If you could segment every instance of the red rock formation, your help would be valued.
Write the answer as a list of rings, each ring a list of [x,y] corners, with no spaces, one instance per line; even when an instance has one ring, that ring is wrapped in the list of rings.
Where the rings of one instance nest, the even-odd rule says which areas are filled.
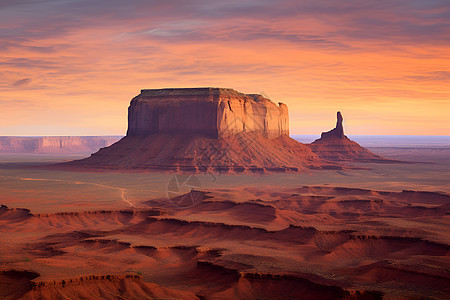
[[[342,139],[346,136],[344,134],[343,123],[343,119],[342,115],[340,111],[338,111],[337,114],[337,120],[336,127],[333,129],[327,132],[324,132],[321,134],[321,138],[337,138]]]
[[[342,115],[338,111],[336,129],[322,133],[322,138],[307,146],[289,138],[288,107],[281,103],[277,105],[261,95],[240,93],[231,89],[213,88],[184,88],[182,89],[160,89],[144,90],[131,101],[128,111],[128,127],[127,136],[109,147],[103,148],[89,158],[63,164],[69,166],[88,168],[115,169],[134,169],[188,171],[270,171],[296,171],[309,168],[343,168],[330,161],[379,161],[383,159],[344,136]]]
[[[147,169],[201,171],[211,170],[218,171],[262,171],[266,170],[277,171],[296,170],[308,168],[319,168],[324,164],[309,148],[289,137],[288,113],[287,106],[283,104],[278,105],[260,95],[243,94],[231,89],[211,88],[142,90],[140,94],[132,100],[128,112],[129,125],[126,137],[109,147],[102,149],[87,159],[72,162],[65,165],[90,168],[123,169]]]
[[[320,158],[335,161],[355,161],[374,162],[389,161],[380,156],[375,154],[351,140],[344,134],[342,114],[338,110],[337,115],[337,120],[336,127],[328,132],[324,132],[321,134],[321,138],[308,145],[314,153],[316,153]]]
[[[273,138],[283,135],[289,135],[288,118],[288,107],[280,102],[278,106],[268,99],[260,95],[240,93],[231,89],[217,88],[184,88],[182,89],[145,89],[131,101],[128,117],[128,136],[144,136],[156,133],[188,133],[206,135],[216,138],[239,134],[245,132],[254,132],[264,136]]]
[[[114,145],[100,150],[89,158],[64,164],[68,165],[89,168],[118,169],[137,169],[187,171],[233,171],[240,172],[248,170],[257,172],[264,171],[296,171],[308,168],[320,168],[324,163],[306,146],[284,135],[274,139],[265,138],[256,134],[242,133],[232,137],[216,138],[195,134],[154,134],[146,136],[127,136]]]

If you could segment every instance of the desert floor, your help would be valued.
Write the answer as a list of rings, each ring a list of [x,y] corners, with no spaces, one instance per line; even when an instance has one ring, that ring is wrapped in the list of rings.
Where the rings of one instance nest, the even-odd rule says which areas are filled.
[[[428,297],[441,299],[450,298],[450,218],[450,147],[378,147],[369,149],[386,157],[412,163],[354,165],[365,170],[316,170],[303,173],[267,174],[203,174],[71,172],[39,169],[35,166],[79,158],[42,155],[0,155],[0,204],[5,205],[0,208],[0,299],[80,299],[307,299]]]

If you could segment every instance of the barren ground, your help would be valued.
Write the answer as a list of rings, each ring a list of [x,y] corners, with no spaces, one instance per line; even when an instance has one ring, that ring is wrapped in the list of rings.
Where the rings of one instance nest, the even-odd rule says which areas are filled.
[[[0,155],[0,204],[6,205],[0,208],[0,298],[51,299],[84,298],[111,299],[199,299],[321,299],[377,297],[392,299],[399,297],[427,297],[444,299],[450,296],[450,236],[449,232],[450,148],[386,148],[370,148],[373,152],[389,158],[416,162],[412,164],[364,164],[369,170],[334,171],[327,170],[280,174],[180,175],[165,173],[87,173],[45,170],[31,167],[37,164],[68,160],[75,157]]]

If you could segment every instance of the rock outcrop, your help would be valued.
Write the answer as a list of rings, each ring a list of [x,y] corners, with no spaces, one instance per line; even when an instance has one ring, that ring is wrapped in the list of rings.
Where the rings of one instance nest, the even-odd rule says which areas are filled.
[[[42,154],[49,153],[54,154],[85,153],[91,153],[103,147],[109,146],[120,139],[120,136],[55,136],[33,137],[2,136],[0,139],[0,153],[23,153]]]
[[[386,162],[391,161],[375,154],[351,140],[344,134],[342,114],[338,111],[337,114],[337,120],[336,127],[328,132],[324,132],[321,134],[321,138],[308,145],[314,153],[315,153],[322,159],[334,161],[349,161],[372,162]]]
[[[128,127],[127,136],[111,146],[100,150],[89,158],[64,164],[78,167],[112,169],[146,169],[188,171],[287,171],[291,170],[296,171],[307,168],[320,168],[326,164],[306,146],[289,137],[288,111],[287,106],[281,103],[276,104],[260,95],[240,93],[231,89],[213,88],[188,88],[179,89],[142,90],[140,94],[132,99],[128,111]]]
[[[127,135],[115,144],[101,149],[88,158],[62,164],[66,167],[109,169],[131,169],[184,171],[253,172],[276,171],[297,171],[305,169],[343,169],[336,161],[363,161],[384,160],[379,156],[374,154],[349,139],[344,135],[342,115],[338,111],[336,129],[322,133],[322,137],[309,145],[305,145],[289,137],[288,107],[282,103],[276,104],[261,95],[240,93],[232,89],[216,88],[171,88],[169,89],[145,89],[137,96],[133,98],[128,109],[128,126]]]
[[[343,126],[343,119],[342,115],[340,111],[338,111],[337,114],[337,118],[336,127],[333,129],[327,132],[323,132],[321,135],[321,138],[326,139],[334,138],[343,139],[345,138]]]
[[[131,101],[128,111],[128,127],[127,136],[145,136],[158,133],[166,134],[181,133],[206,135],[214,138],[230,136],[245,132],[252,132],[265,137],[274,138],[284,135],[289,135],[288,118],[288,107],[282,103],[276,104],[260,95],[252,94],[243,94],[231,89],[217,88],[183,88],[181,89],[145,89]]]

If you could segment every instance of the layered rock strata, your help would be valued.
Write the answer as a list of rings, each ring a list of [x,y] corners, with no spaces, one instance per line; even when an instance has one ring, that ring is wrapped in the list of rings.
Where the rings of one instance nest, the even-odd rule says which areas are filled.
[[[284,135],[289,135],[288,112],[287,106],[282,103],[276,104],[260,95],[254,94],[243,94],[231,89],[217,88],[184,88],[180,89],[145,89],[131,101],[128,111],[128,127],[127,136],[145,136],[158,133],[168,134],[179,133],[199,134],[216,138],[251,132],[269,138],[274,138]]]

